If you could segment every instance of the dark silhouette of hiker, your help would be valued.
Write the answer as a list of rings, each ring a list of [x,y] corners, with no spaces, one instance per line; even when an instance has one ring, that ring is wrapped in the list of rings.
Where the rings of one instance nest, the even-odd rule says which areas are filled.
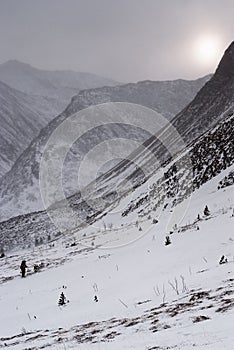
[[[20,267],[21,271],[22,278],[26,277],[25,276],[27,265],[26,266],[26,262],[24,259],[21,263]]]

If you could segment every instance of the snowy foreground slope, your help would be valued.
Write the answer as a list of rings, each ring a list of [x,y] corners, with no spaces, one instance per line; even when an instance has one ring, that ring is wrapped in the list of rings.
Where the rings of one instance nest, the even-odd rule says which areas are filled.
[[[164,246],[165,238],[168,233],[168,222],[175,210],[168,206],[141,218],[137,210],[126,216],[121,216],[122,208],[115,208],[114,213],[108,213],[104,218],[73,236],[65,236],[54,242],[31,250],[15,251],[0,260],[1,267],[0,286],[0,348],[16,350],[37,349],[179,349],[210,349],[214,350],[233,349],[234,285],[233,267],[234,263],[233,208],[233,185],[218,190],[219,182],[233,170],[233,165],[196,190],[188,201],[184,213],[170,234],[172,245]],[[24,257],[27,261],[29,269],[27,278],[23,279],[19,276],[19,264]],[[62,290],[70,302],[60,308],[57,303]],[[132,194],[133,200],[150,185],[146,182]],[[33,264],[43,262],[46,266],[38,273],[33,273]],[[229,262],[219,266],[219,259],[224,254]],[[210,215],[206,217],[202,214],[206,204],[210,210]],[[159,223],[153,224],[153,219],[157,219]],[[95,294],[99,301],[94,303]],[[185,205],[183,201],[177,207]],[[196,220],[200,213],[200,221]]]

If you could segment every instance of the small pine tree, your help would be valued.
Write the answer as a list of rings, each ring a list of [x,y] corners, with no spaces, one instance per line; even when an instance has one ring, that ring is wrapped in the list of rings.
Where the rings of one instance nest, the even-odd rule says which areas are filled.
[[[39,272],[40,268],[38,264],[35,264],[34,267],[34,273],[35,273]]]
[[[5,256],[5,252],[3,246],[0,250],[0,258],[6,257]]]
[[[204,214],[205,216],[209,216],[210,215],[210,211],[207,205],[206,205],[204,209]]]
[[[35,246],[38,246],[39,245],[39,241],[37,237],[35,239]]]
[[[60,306],[62,306],[66,304],[66,298],[63,292],[62,292],[59,299],[58,304]]]
[[[94,299],[95,300],[93,301],[98,302],[98,298],[95,294]]]
[[[169,236],[166,236],[165,244],[166,246],[171,244],[171,240]]]
[[[201,219],[200,214],[198,214],[197,219],[197,221],[200,221]]]

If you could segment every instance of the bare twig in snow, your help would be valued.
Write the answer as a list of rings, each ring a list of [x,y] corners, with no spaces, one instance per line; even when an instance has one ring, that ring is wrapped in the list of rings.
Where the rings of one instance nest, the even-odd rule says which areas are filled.
[[[168,283],[171,287],[176,293],[178,295],[179,295],[178,282],[176,278],[174,280],[174,285],[172,282],[168,281]]]
[[[180,277],[182,282],[182,293],[186,292],[188,289],[186,285],[184,276],[181,275]]]
[[[166,295],[164,283],[163,285],[163,305],[165,302]]]
[[[126,307],[127,308],[129,307],[120,299],[118,299],[120,303]]]

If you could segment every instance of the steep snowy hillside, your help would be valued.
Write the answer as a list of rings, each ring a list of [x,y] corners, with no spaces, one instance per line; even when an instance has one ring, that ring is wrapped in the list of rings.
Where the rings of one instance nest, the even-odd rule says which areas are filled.
[[[111,171],[110,176],[102,175],[94,186],[88,185],[85,195],[80,193],[73,196],[68,199],[72,212],[67,212],[65,202],[59,203],[49,211],[49,217],[46,211],[22,215],[0,223],[0,240],[2,245],[7,250],[17,247],[25,248],[34,246],[36,239],[41,242],[47,242],[49,236],[51,241],[58,238],[65,232],[69,235],[74,231],[78,231],[88,223],[93,223],[102,217],[105,222],[108,216],[108,224],[115,222],[119,225],[122,220],[131,221],[132,215],[139,216],[144,220],[150,215],[156,218],[165,207],[173,211],[175,216],[168,227],[170,231],[174,224],[178,224],[176,216],[184,215],[178,212],[179,204],[184,203],[183,209],[185,212],[187,203],[193,192],[207,182],[219,175],[219,180],[214,180],[216,190],[219,190],[220,182],[233,171],[234,155],[233,142],[234,116],[230,116],[225,120],[199,138],[190,148],[182,153],[170,163],[164,165],[147,180],[138,173],[134,175],[138,184],[143,183],[135,189],[131,182],[127,183],[130,187],[120,184]]]
[[[122,216],[128,216],[131,212],[136,211],[143,217],[153,210],[157,211],[162,204],[173,208],[183,201],[191,196],[192,192],[225,170],[233,166],[234,160],[234,146],[233,142],[234,134],[234,117],[233,115],[225,121],[221,123],[215,129],[210,131],[203,136],[186,152],[179,157],[171,164],[167,165],[163,170],[163,176],[153,183],[151,177],[150,182],[151,182],[146,191],[141,193],[136,200],[132,201],[122,213]],[[226,179],[226,184],[231,177],[229,173],[228,178],[221,179],[221,184],[225,184]],[[220,184],[217,183],[216,189],[220,188]]]
[[[132,154],[131,161],[124,161],[119,164],[97,180],[94,185],[87,189],[86,199],[83,203],[80,193],[71,199],[72,206],[80,207],[85,206],[85,201],[88,199],[94,202],[100,200],[101,196],[111,199],[107,203],[113,201],[122,196],[133,188],[138,186],[155,172],[155,170],[165,163],[172,159],[187,146],[191,145],[191,142],[221,121],[227,120],[227,125],[224,123],[225,132],[222,131],[222,122],[219,126],[220,134],[217,130],[212,134],[211,139],[216,146],[217,150],[220,148],[220,152],[216,152],[209,143],[209,136],[204,142],[203,153],[197,155],[194,149],[194,155],[189,156],[182,168],[186,169],[186,165],[190,168],[189,175],[193,180],[193,172],[196,167],[196,162],[204,162],[203,167],[206,167],[206,163],[222,154],[223,159],[220,162],[225,164],[221,168],[229,166],[233,161],[233,124],[234,96],[234,41],[226,51],[214,75],[211,79],[199,92],[193,101],[180,113],[172,120],[171,125],[167,125],[156,137],[152,137],[144,143],[145,148],[137,151]],[[219,166],[214,163],[211,168],[206,170],[208,179],[210,173],[214,176]],[[223,152],[222,146],[223,142],[229,150],[229,155]],[[97,210],[90,210],[86,207],[91,216],[96,214]],[[205,160],[201,155],[209,152],[209,158]],[[198,168],[198,172],[203,169]],[[97,207],[101,210],[99,204]],[[138,167],[136,170],[136,163]],[[105,207],[105,200],[103,204]]]
[[[218,191],[217,184],[228,171],[226,170],[196,190],[182,219],[171,234],[167,230],[167,222],[173,214],[173,209],[166,206],[159,216],[152,210],[148,216],[143,218],[135,211],[131,217],[121,217],[121,211],[109,215],[77,234],[64,236],[60,240],[33,248],[6,254],[0,261],[0,307],[2,311],[0,317],[0,347],[11,350],[42,349],[107,349],[190,350],[233,349],[234,339],[232,329],[234,304],[233,275],[233,251],[234,245],[233,228],[233,185]],[[25,258],[28,267],[25,280],[20,277],[19,264]],[[62,292],[66,299],[64,305],[58,306],[59,299],[63,301]],[[169,234],[171,243],[165,246],[165,238]],[[204,214],[204,209],[208,205],[209,215]],[[36,265],[38,272],[33,272]],[[183,207],[183,202],[177,205]]]
[[[159,112],[164,116],[170,119],[173,115],[181,110],[194,97],[196,93],[205,83],[211,77],[208,76],[194,81],[185,81],[181,80],[164,82],[154,82],[148,81],[112,87],[106,87],[81,91],[78,95],[73,98],[70,104],[64,112],[47,126],[33,142],[17,161],[12,169],[2,180],[0,192],[2,209],[0,214],[0,218],[4,219],[43,208],[40,198],[40,194],[38,186],[38,172],[40,160],[45,144],[56,127],[74,113],[83,109],[89,106],[112,101],[114,102],[123,101],[140,104]],[[150,135],[144,128],[136,130],[123,124],[129,123],[129,118],[127,115],[122,120],[122,125],[118,126],[108,126],[94,130],[88,135],[84,136],[74,152],[76,155],[76,159],[68,157],[68,169],[81,160],[88,150],[97,145],[98,139],[100,143],[105,137],[109,138],[130,138],[141,143],[148,138],[153,133],[159,130],[152,124],[147,126],[151,131]],[[69,178],[68,194],[74,193],[78,189]],[[114,116],[111,121],[115,122]],[[132,149],[127,150],[130,153]]]
[[[0,177],[2,177],[12,166],[21,153],[25,150],[30,143],[38,134],[41,129],[47,125],[63,107],[57,99],[49,97],[35,96],[28,95],[10,87],[4,83],[0,81],[0,122],[1,126],[0,133]]]

